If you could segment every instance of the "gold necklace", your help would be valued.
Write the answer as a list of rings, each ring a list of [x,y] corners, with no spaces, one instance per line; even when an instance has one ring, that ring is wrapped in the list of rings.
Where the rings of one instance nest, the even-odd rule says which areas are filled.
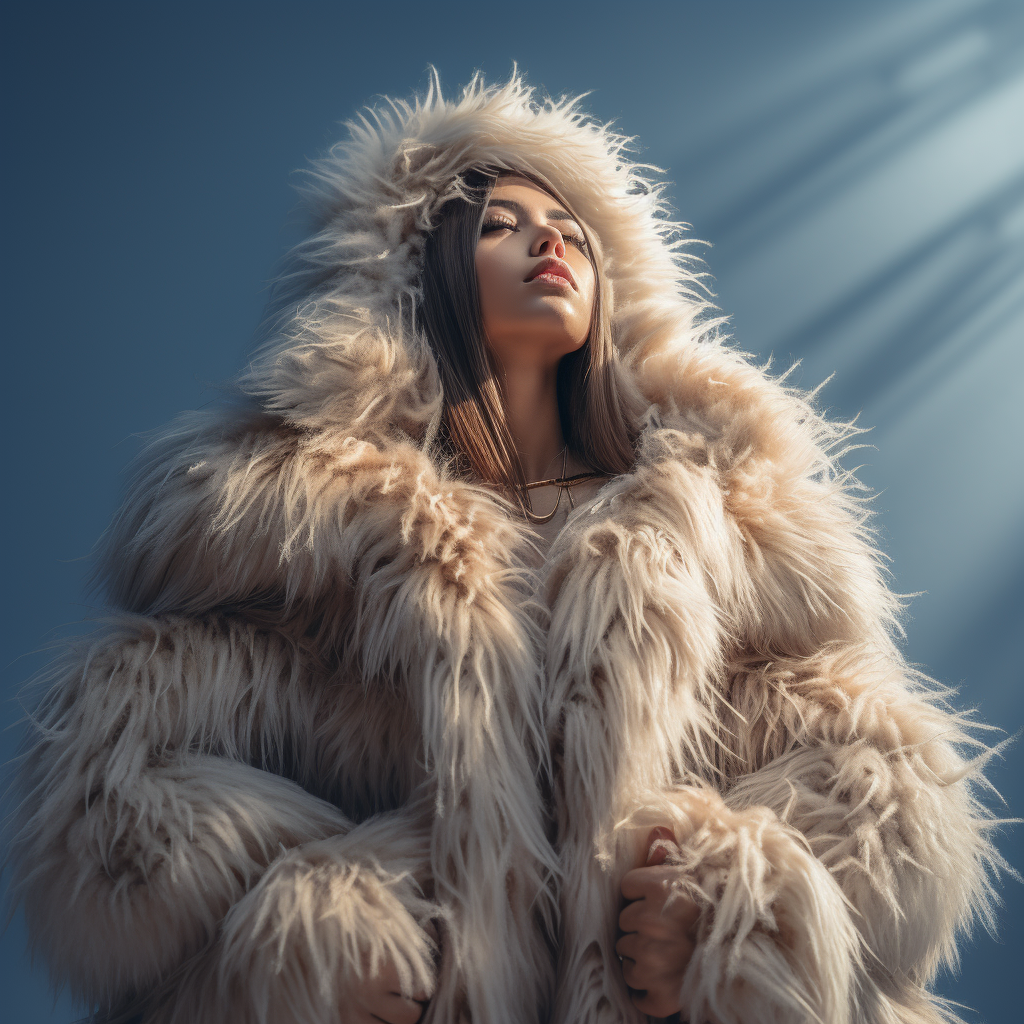
[[[571,487],[579,483],[600,477],[604,474],[588,473],[584,472],[570,477],[565,476],[567,461],[567,444],[563,449],[562,471],[559,477],[546,479],[527,483],[521,487],[520,505],[527,519],[534,524],[543,524],[552,520],[558,510],[563,492],[567,493],[571,511],[576,507],[572,496]],[[559,489],[553,509],[547,514],[539,516],[533,512],[531,499],[528,492],[535,488],[549,485],[558,485]]]

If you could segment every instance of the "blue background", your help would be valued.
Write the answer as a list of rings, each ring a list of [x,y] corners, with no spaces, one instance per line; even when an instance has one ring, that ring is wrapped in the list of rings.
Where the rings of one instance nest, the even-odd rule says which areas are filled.
[[[480,68],[490,81],[506,77],[515,59],[531,81],[555,94],[592,91],[584,106],[640,140],[641,158],[666,168],[677,213],[713,245],[699,247],[740,346],[783,367],[802,358],[796,379],[809,388],[835,373],[820,399],[833,413],[875,427],[856,459],[872,488],[896,589],[914,593],[906,649],[913,662],[961,691],[957,703],[1013,734],[1024,722],[1019,646],[1024,614],[1024,429],[1024,4],[1017,0],[863,0],[859,2],[569,3],[534,5],[298,3],[38,4],[7,15],[3,60],[6,223],[3,279],[7,574],[2,618],[3,725],[17,720],[16,689],[46,658],[44,647],[93,611],[82,598],[88,551],[115,509],[124,467],[143,433],[214,397],[212,385],[232,375],[245,360],[276,261],[298,233],[291,173],[343,134],[339,122],[381,94],[405,97],[426,86],[429,62],[451,92]],[[943,977],[941,991],[975,1009],[968,1020],[1019,1021],[1018,964],[1024,949],[1024,885],[1008,879],[998,941],[982,933],[965,946],[960,977]],[[3,937],[0,1018],[14,1022],[69,1022],[77,1012],[65,994],[53,1001],[40,966],[29,967],[22,920],[17,914]],[[991,772],[1013,815],[1024,811],[1024,755],[1019,742]],[[1024,866],[1021,829],[1005,829],[1000,846],[1015,866]],[[13,755],[15,733],[0,737],[0,759]]]

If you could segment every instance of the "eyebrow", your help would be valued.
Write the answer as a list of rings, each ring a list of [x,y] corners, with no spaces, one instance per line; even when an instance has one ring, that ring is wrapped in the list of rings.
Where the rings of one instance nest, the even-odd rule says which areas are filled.
[[[488,201],[488,209],[492,206],[499,206],[507,208],[518,215],[524,217],[528,216],[528,211],[522,204],[513,199],[506,199],[499,198]],[[577,223],[576,218],[571,215],[562,209],[556,207],[546,211],[545,216],[550,220],[568,220]]]

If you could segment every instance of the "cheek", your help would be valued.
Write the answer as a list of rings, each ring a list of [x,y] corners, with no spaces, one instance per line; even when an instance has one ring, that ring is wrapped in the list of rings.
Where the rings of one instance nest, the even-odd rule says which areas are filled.
[[[584,304],[587,311],[587,323],[592,318],[596,300],[596,279],[591,265],[587,263],[585,267],[578,270],[574,265],[573,269],[576,274],[581,293],[586,299]]]
[[[568,260],[581,291],[572,303],[552,303],[550,295],[530,294],[529,290],[522,288],[523,264],[513,253],[507,259],[499,248],[489,249],[485,244],[477,248],[475,263],[479,301],[484,330],[495,344],[504,333],[520,331],[529,323],[546,338],[553,330],[557,335],[570,337],[576,346],[586,339],[593,313],[596,283],[592,265],[584,258]],[[548,331],[541,330],[543,323],[548,325]]]
[[[588,263],[587,268],[580,276],[580,281],[585,281],[585,285],[581,285],[584,289],[590,300],[591,306],[593,306],[595,300],[597,283],[595,274],[592,266]]]
[[[501,316],[507,303],[510,288],[500,260],[494,252],[478,251],[476,261],[477,285],[481,311],[486,328],[488,320]]]

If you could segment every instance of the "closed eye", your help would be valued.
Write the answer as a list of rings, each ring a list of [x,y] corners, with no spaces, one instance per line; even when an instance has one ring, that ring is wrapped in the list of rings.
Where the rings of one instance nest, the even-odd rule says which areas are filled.
[[[518,231],[516,225],[507,220],[493,219],[485,222],[481,227],[481,235],[499,230]],[[586,240],[581,232],[562,232],[563,239],[578,248],[589,260],[590,250]]]
[[[492,220],[483,224],[481,228],[481,234],[486,233],[490,231],[504,229],[517,230],[514,224],[507,221],[497,220]]]
[[[581,233],[563,233],[563,238],[567,240],[577,247],[581,252],[589,257],[589,247],[585,239]]]

